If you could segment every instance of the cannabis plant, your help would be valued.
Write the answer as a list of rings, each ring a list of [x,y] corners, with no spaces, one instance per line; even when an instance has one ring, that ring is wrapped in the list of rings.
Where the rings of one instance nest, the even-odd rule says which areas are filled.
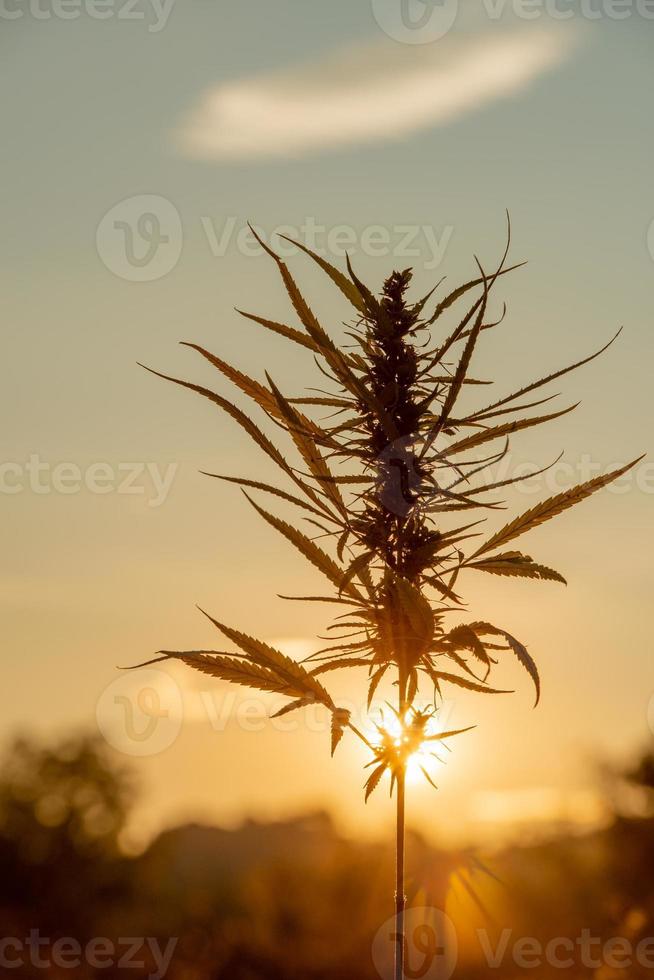
[[[158,375],[203,395],[234,420],[281,472],[283,487],[231,474],[209,474],[240,486],[256,512],[323,574],[329,586],[325,595],[281,597],[333,604],[338,615],[329,629],[330,642],[301,663],[231,625],[209,616],[214,626],[237,650],[162,651],[152,663],[175,659],[210,676],[289,698],[279,715],[319,702],[330,712],[332,754],[347,729],[364,742],[371,755],[365,789],[366,800],[387,774],[397,802],[396,977],[403,978],[404,854],[405,777],[408,758],[460,733],[435,730],[431,718],[449,685],[481,693],[500,693],[490,682],[493,668],[506,651],[516,656],[540,695],[539,671],[525,645],[502,626],[481,620],[451,622],[465,611],[460,588],[467,572],[565,582],[563,576],[514,547],[516,539],[618,478],[637,461],[553,496],[486,536],[482,524],[500,505],[492,492],[520,481],[521,477],[492,480],[488,469],[508,455],[510,435],[562,416],[573,409],[543,410],[555,395],[539,395],[547,384],[598,356],[601,351],[472,409],[460,407],[463,392],[485,391],[486,382],[471,376],[472,356],[483,337],[500,323],[489,315],[490,296],[499,278],[519,266],[507,267],[508,244],[498,268],[488,273],[478,264],[478,274],[431,306],[432,291],[416,301],[408,299],[412,270],[392,272],[378,296],[357,277],[348,259],[347,275],[302,244],[293,243],[317,263],[354,309],[341,347],[312,312],[285,263],[264,241],[259,242],[276,264],[300,325],[290,326],[249,311],[242,316],[311,354],[325,380],[323,387],[288,397],[267,373],[264,385],[197,344],[187,343],[248,398],[293,443],[294,457],[279,449],[254,420],[223,395],[188,381]],[[383,678],[394,684],[392,715],[375,715],[376,735],[365,734],[331,696],[323,681],[325,673],[354,667],[368,674],[368,710]],[[263,494],[297,508],[298,522],[283,520],[261,503]],[[446,331],[442,326],[463,300],[466,306]],[[425,687],[433,697],[433,710],[418,700]]]

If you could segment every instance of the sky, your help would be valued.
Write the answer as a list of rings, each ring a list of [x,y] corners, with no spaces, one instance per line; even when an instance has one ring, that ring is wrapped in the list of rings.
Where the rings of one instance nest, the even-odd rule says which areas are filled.
[[[272,263],[252,244],[248,219],[270,240],[289,231],[340,265],[347,249],[360,275],[376,289],[393,267],[414,266],[417,296],[445,275],[451,284],[501,255],[509,210],[515,258],[529,263],[502,283],[507,320],[480,349],[478,368],[501,393],[600,346],[623,324],[621,337],[603,357],[555,387],[580,405],[574,414],[514,444],[511,465],[546,463],[565,453],[555,472],[510,501],[520,510],[578,479],[650,451],[654,230],[652,94],[654,13],[645,2],[523,3],[387,0],[324,3],[119,0],[3,0],[0,24],[3,318],[0,595],[4,652],[0,736],[5,743],[19,731],[52,740],[73,729],[99,730],[136,770],[143,789],[128,840],[134,848],[172,821],[280,817],[313,807],[329,807],[348,833],[380,834],[393,819],[387,795],[363,805],[363,752],[347,739],[331,762],[323,719],[305,719],[289,731],[264,720],[270,704],[175,669],[141,678],[116,671],[159,650],[221,646],[195,605],[300,657],[312,651],[327,621],[323,610],[275,598],[320,584],[295,553],[251,512],[237,489],[200,475],[208,469],[257,478],[271,475],[244,434],[210,406],[143,373],[136,361],[228,391],[228,384],[177,341],[196,340],[258,378],[267,370],[285,392],[319,382],[308,358],[238,317],[234,306],[285,321],[291,315]],[[543,678],[543,703],[534,711],[528,678],[507,662],[500,676],[517,694],[496,699],[457,694],[444,706],[448,724],[479,726],[457,742],[437,776],[440,789],[411,785],[413,823],[430,837],[482,837],[534,819],[595,820],[598,765],[652,744],[654,677],[650,630],[653,461],[644,460],[629,480],[530,535],[528,552],[565,573],[570,585],[500,581],[469,582],[470,609],[518,634],[538,660]],[[346,310],[305,258],[291,248],[288,260],[324,324],[337,338]],[[364,688],[335,676],[338,696],[358,703]]]

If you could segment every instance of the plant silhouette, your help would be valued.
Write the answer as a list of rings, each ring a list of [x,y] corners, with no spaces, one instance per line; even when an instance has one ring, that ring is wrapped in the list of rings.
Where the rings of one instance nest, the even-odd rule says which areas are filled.
[[[435,289],[415,302],[408,299],[412,270],[393,271],[377,296],[357,277],[348,258],[347,275],[302,244],[293,243],[317,263],[354,308],[345,346],[338,346],[311,310],[284,261],[260,238],[260,244],[276,264],[301,327],[283,324],[249,312],[243,316],[313,355],[328,388],[296,397],[284,396],[268,373],[263,385],[197,344],[189,343],[290,438],[298,459],[293,463],[246,413],[217,392],[193,383],[153,372],[208,399],[235,420],[282,473],[284,487],[228,474],[209,474],[240,486],[256,512],[324,575],[330,587],[326,595],[282,597],[333,604],[338,612],[329,644],[300,664],[269,645],[209,615],[216,629],[239,649],[237,654],[219,650],[161,651],[150,664],[174,658],[208,675],[290,698],[280,715],[319,702],[332,712],[332,754],[347,728],[364,741],[371,751],[366,800],[387,773],[397,797],[396,979],[403,978],[405,773],[409,757],[460,732],[431,730],[432,711],[419,708],[417,698],[426,683],[436,704],[449,684],[488,695],[502,693],[490,683],[492,668],[506,652],[514,655],[530,676],[538,703],[541,689],[537,665],[524,644],[503,627],[480,619],[454,625],[451,617],[464,611],[459,587],[465,572],[566,582],[561,574],[513,547],[515,540],[607,485],[635,465],[635,461],[542,501],[486,537],[483,520],[501,506],[493,493],[528,477],[493,480],[487,472],[507,455],[511,435],[563,416],[575,407],[545,408],[556,396],[540,392],[554,380],[594,359],[610,345],[545,377],[524,383],[511,393],[465,412],[460,407],[464,390],[484,391],[486,382],[471,375],[472,353],[503,318],[491,318],[488,304],[499,279],[519,266],[507,266],[511,226],[505,251],[497,268],[488,273],[478,264],[477,276],[447,294],[427,313]],[[330,671],[356,667],[369,675],[368,709],[381,680],[392,678],[397,692],[394,716],[377,724],[378,737],[369,740],[332,698],[322,679]],[[295,506],[304,524],[280,519],[251,494],[264,494]],[[466,307],[447,332],[442,326],[462,300]]]

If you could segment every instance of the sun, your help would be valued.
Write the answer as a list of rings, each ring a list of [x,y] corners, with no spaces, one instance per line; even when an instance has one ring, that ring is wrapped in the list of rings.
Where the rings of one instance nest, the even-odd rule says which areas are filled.
[[[432,714],[424,721],[421,733],[425,740],[419,744],[405,755],[406,764],[405,778],[408,785],[416,785],[425,782],[425,773],[429,773],[429,778],[433,778],[434,771],[444,765],[444,761],[435,749],[434,737],[442,733],[442,727],[436,716]],[[394,713],[389,716],[385,714],[378,725],[370,724],[370,733],[371,737],[378,736],[382,732],[389,736],[398,749],[407,741],[407,734],[411,728],[410,724],[406,721],[404,726],[397,715]],[[427,711],[421,717],[426,718]]]
[[[425,769],[433,779],[434,773],[446,764],[441,756],[435,751],[433,742],[422,745],[408,756],[405,777],[408,785],[425,784]],[[432,719],[426,728],[426,735],[437,735],[442,728],[436,720]]]

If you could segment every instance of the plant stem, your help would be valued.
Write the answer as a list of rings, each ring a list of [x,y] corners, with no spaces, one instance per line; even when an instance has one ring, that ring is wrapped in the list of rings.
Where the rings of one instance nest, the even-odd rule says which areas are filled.
[[[395,980],[404,980],[404,954],[405,950],[404,919],[406,897],[404,892],[405,866],[405,770],[404,765],[397,775],[397,806],[396,829],[396,879],[395,902],[396,921],[395,972]]]
[[[406,762],[403,758],[397,776],[396,843],[396,873],[395,896],[396,931],[395,962],[395,980],[405,980],[405,908],[406,904],[405,887],[405,786]],[[398,701],[400,728],[400,737],[403,738],[408,708],[407,697],[407,651],[403,640],[398,672]],[[403,540],[404,522],[398,519],[397,536],[397,569],[399,574],[403,574]]]

